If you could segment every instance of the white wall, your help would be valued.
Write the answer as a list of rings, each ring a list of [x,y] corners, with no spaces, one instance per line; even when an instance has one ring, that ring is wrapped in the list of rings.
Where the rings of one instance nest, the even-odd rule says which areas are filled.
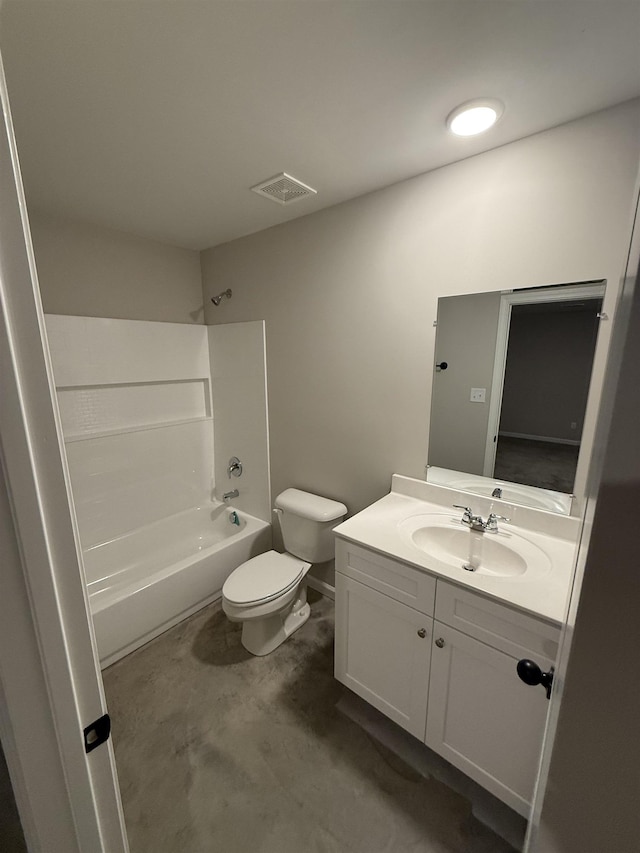
[[[445,295],[598,279],[610,281],[604,308],[612,316],[630,230],[631,200],[639,153],[640,103],[636,101],[593,115],[292,222],[207,250],[202,256],[207,324],[266,319],[272,477],[273,493],[293,485],[344,501],[353,513],[388,491],[392,471],[422,478],[426,459],[437,297]],[[594,376],[601,377],[610,326],[603,325]],[[226,287],[233,287],[233,297],[216,309],[208,298]],[[595,412],[592,407],[582,439],[591,442]]]
[[[265,334],[263,321],[208,327],[212,385],[212,397],[215,416],[214,444],[216,497],[221,500],[224,492],[239,489],[239,498],[233,500],[232,505],[267,522],[271,522],[265,352]],[[238,478],[228,476],[228,463],[232,456],[238,457],[243,465],[243,474]]]
[[[43,306],[46,313],[188,323],[203,323],[203,317],[200,261],[198,252],[171,246],[103,227],[30,210],[30,223]]]

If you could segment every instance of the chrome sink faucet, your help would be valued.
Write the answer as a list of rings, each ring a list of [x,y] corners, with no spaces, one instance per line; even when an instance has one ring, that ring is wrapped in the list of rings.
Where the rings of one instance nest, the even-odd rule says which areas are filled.
[[[223,500],[228,503],[231,499],[239,497],[239,491],[238,489],[234,489],[234,490],[227,492],[223,494]]]
[[[470,507],[461,505],[452,505],[456,508],[464,509],[463,518],[462,516],[461,523],[467,526],[472,530],[484,533],[498,533],[498,520],[509,522],[510,519],[491,512],[486,521],[479,515],[475,515]]]

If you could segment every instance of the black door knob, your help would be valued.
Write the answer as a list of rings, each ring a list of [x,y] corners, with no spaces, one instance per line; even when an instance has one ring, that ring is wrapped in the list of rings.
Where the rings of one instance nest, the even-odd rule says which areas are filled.
[[[517,662],[517,673],[521,680],[530,686],[534,686],[540,684],[546,689],[547,699],[550,699],[551,691],[554,675],[554,666],[547,672],[543,672],[537,664],[529,659],[523,659]]]

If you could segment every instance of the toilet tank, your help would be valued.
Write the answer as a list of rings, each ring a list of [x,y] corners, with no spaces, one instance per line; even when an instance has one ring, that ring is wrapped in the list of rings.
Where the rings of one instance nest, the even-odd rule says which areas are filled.
[[[326,562],[334,557],[334,538],[331,531],[342,521],[347,512],[346,506],[341,503],[290,487],[277,496],[275,505],[280,514],[280,521],[284,545],[287,552],[310,563]]]

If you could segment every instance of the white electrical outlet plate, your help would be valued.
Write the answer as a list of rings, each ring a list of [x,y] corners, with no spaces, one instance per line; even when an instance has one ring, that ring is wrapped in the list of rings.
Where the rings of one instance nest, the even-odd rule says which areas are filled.
[[[485,403],[486,399],[486,388],[471,388],[470,399],[471,402]]]

